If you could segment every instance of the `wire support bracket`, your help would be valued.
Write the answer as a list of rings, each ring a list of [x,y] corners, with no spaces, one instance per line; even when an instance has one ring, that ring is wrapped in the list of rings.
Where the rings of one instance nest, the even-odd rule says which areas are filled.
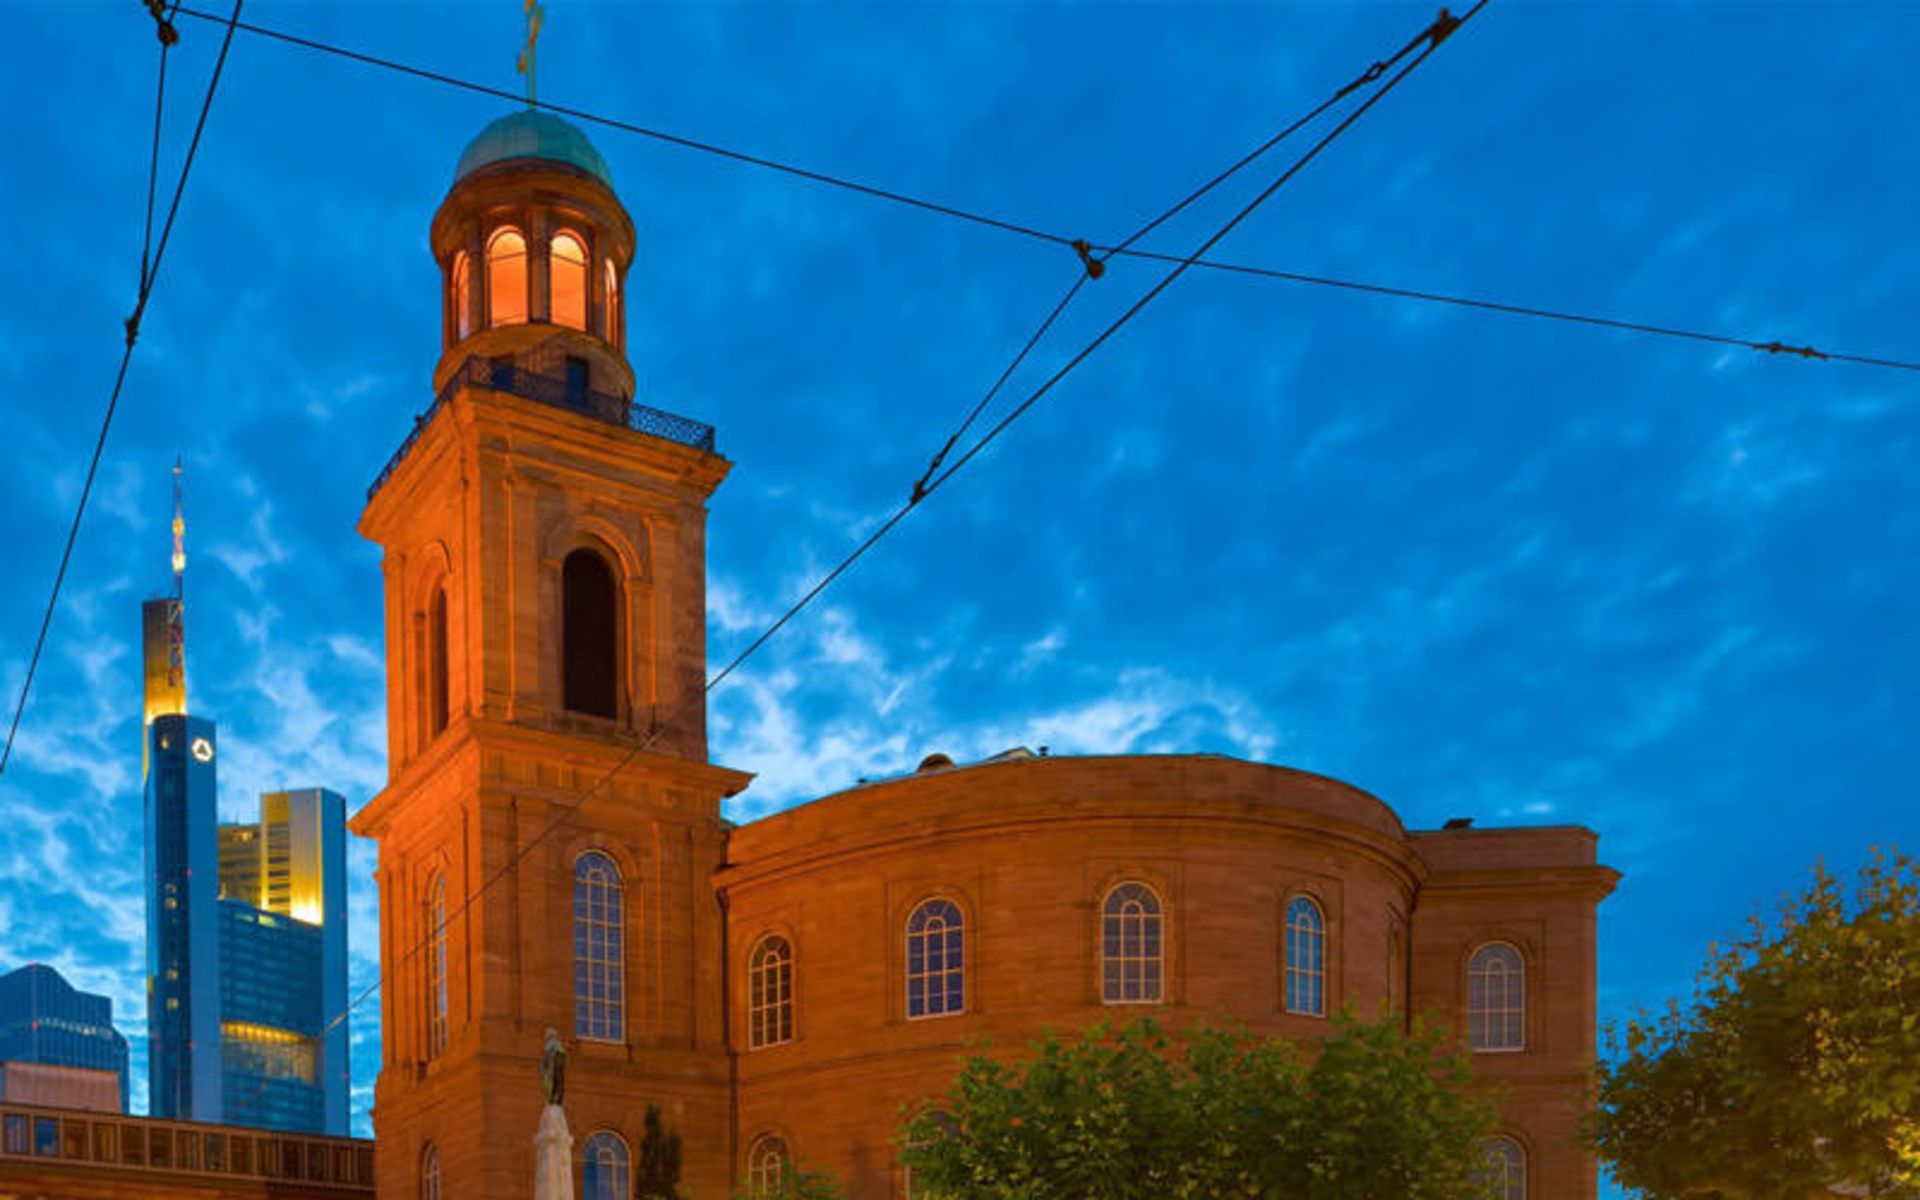
[[[178,43],[180,34],[168,15],[166,0],[143,0],[144,4],[155,23],[158,40],[163,47],[170,47]]]
[[[1812,346],[1791,346],[1777,340],[1767,343],[1750,343],[1750,349],[1775,355],[1791,355],[1810,360],[1830,361],[1831,357],[1828,353],[1823,352]]]
[[[1094,256],[1092,245],[1083,237],[1070,243],[1072,248],[1078,256],[1089,279],[1098,280],[1103,276],[1106,266],[1103,260]]]
[[[1374,62],[1358,77],[1335,93],[1334,99],[1339,99],[1380,79],[1393,66],[1423,43],[1430,43],[1430,48],[1436,48],[1463,24],[1463,19],[1453,15],[1448,8],[1442,7],[1434,21],[1414,37],[1396,53],[1388,58]]]

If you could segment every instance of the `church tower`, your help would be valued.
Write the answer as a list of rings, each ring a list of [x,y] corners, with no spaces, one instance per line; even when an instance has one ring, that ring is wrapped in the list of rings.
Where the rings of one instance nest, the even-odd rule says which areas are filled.
[[[722,982],[722,916],[709,882],[725,853],[719,803],[749,777],[708,764],[705,725],[705,503],[730,466],[714,452],[710,427],[633,404],[623,298],[636,235],[600,155],[576,127],[532,109],[494,121],[467,148],[430,231],[443,286],[443,350],[434,373],[435,400],[374,484],[358,529],[383,548],[390,768],[388,786],[355,816],[353,830],[378,841],[383,1050],[374,1108],[379,1195],[410,1200],[519,1200],[530,1193],[541,1096],[538,1067],[545,1028],[555,1028],[569,1052],[565,1102],[582,1195],[627,1194],[649,1103],[684,1137],[686,1191],[726,1195],[732,1156]]]

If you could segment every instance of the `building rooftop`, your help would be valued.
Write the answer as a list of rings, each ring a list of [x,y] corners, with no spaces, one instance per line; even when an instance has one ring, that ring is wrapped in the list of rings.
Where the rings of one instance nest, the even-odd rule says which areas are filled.
[[[518,159],[540,159],[566,164],[590,174],[609,187],[613,186],[610,172],[604,160],[583,132],[563,119],[546,112],[529,109],[515,112],[492,122],[471,141],[461,155],[456,170],[456,180],[494,163]]]

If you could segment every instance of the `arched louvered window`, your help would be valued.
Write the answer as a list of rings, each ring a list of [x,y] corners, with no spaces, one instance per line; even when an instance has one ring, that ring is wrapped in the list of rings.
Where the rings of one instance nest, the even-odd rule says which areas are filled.
[[[440,1166],[437,1148],[430,1142],[424,1146],[420,1160],[420,1183],[419,1194],[420,1200],[441,1200]]]
[[[1483,1164],[1481,1179],[1485,1200],[1526,1200],[1528,1194],[1526,1174],[1526,1157],[1524,1149],[1514,1138],[1499,1134],[1482,1142]]]
[[[1155,892],[1144,883],[1128,882],[1113,887],[1103,900],[1101,950],[1103,1002],[1110,1004],[1162,1002],[1164,963],[1161,901]]]
[[[603,269],[605,284],[604,334],[607,341],[617,346],[621,343],[622,317],[620,306],[620,285],[616,269],[612,260],[604,260]]]
[[[1469,960],[1468,1024],[1471,1049],[1477,1052],[1503,1052],[1523,1050],[1525,1045],[1525,968],[1522,956],[1517,948],[1503,941],[1479,946]]]
[[[471,261],[465,251],[456,252],[450,267],[450,280],[449,295],[452,308],[452,323],[456,340],[464,339],[472,333],[471,287]]]
[[[787,939],[778,935],[767,935],[756,944],[749,958],[749,1049],[756,1049],[788,1042],[793,1039],[793,952]]]
[[[528,265],[525,237],[516,229],[509,227],[498,230],[487,242],[487,306],[489,327],[525,323],[528,319]]]
[[[550,314],[553,323],[585,331],[587,324],[587,300],[588,260],[586,250],[580,238],[571,232],[564,231],[555,234],[549,244],[549,259]]]
[[[949,1015],[965,1011],[964,953],[964,921],[959,907],[950,900],[938,898],[923,902],[913,910],[906,927],[906,964],[907,1017],[914,1018]]]
[[[781,1195],[791,1170],[791,1157],[784,1139],[772,1134],[763,1134],[753,1142],[748,1152],[746,1178],[748,1196],[754,1200],[763,1200]]]
[[[448,659],[448,601],[444,584],[435,588],[429,605],[428,632],[429,735],[435,736],[444,731],[449,723],[450,697]]]
[[[427,918],[429,935],[427,959],[427,1055],[429,1059],[437,1058],[446,1047],[448,1036],[448,965],[446,888],[444,874],[436,873],[430,886]]]
[[[1285,1010],[1290,1013],[1313,1016],[1324,1016],[1326,1011],[1325,982],[1325,919],[1319,904],[1308,896],[1297,896],[1289,902],[1286,912],[1285,935]]]
[[[583,1144],[582,1200],[629,1200],[631,1193],[631,1163],[627,1144],[616,1132],[601,1130],[588,1135]]]
[[[567,555],[562,565],[562,623],[561,638],[563,707],[571,711],[612,718],[617,716],[619,687],[618,588],[611,566],[599,552],[580,548]]]
[[[583,1038],[613,1041],[624,1041],[624,922],[623,883],[613,860],[599,851],[588,851],[577,858],[573,878],[576,1033]]]

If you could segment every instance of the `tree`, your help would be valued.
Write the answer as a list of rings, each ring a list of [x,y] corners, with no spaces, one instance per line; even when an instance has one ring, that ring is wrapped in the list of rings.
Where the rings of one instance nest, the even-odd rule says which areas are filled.
[[[643,1130],[634,1185],[635,1200],[681,1200],[678,1190],[682,1159],[681,1139],[677,1132],[665,1129],[658,1106],[649,1104],[643,1120]]]
[[[736,1188],[732,1200],[844,1200],[835,1178],[828,1173],[804,1171],[790,1162],[783,1166],[778,1183],[770,1190],[760,1190],[749,1186]]]
[[[1840,882],[1820,867],[1806,892],[1785,902],[1776,927],[1754,917],[1749,934],[1725,949],[1711,949],[1690,1004],[1609,1031],[1590,1138],[1620,1183],[1655,1200],[1798,1200],[1842,1194],[1896,1200],[1920,1199],[1920,868],[1896,852],[1876,853],[1860,873],[1850,902]]]
[[[1341,1016],[1315,1053],[1288,1041],[1210,1029],[1193,1030],[1176,1040],[1146,1020],[1113,1033],[1097,1028],[1072,1044],[1046,1038],[1021,1065],[979,1055],[966,1062],[944,1101],[921,1104],[902,1134],[902,1153],[919,1193],[961,1200],[1482,1200],[1480,1140],[1492,1126],[1491,1106],[1466,1094],[1467,1069],[1460,1055],[1442,1051],[1439,1033],[1422,1027],[1409,1037],[1395,1020],[1364,1022]]]

